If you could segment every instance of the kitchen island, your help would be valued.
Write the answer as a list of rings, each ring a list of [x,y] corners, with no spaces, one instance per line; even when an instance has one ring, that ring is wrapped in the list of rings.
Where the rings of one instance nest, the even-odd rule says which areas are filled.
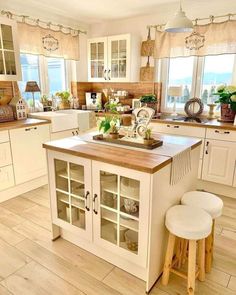
[[[162,135],[157,135],[164,142],[163,146],[150,151],[134,148],[100,143],[93,141],[91,133],[80,137],[76,136],[43,144],[47,151],[50,190],[52,221],[52,227],[53,239],[61,237],[77,245],[140,278],[146,282],[146,292],[150,290],[162,271],[167,238],[167,234],[164,224],[164,219],[167,209],[179,202],[183,193],[196,188],[197,174],[201,140],[197,139]]]

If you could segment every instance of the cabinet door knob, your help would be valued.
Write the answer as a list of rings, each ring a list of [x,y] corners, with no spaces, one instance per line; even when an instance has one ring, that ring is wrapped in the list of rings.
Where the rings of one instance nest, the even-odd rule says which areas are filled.
[[[88,192],[87,190],[85,197],[85,204],[86,206],[85,207],[87,211],[90,211],[90,200],[88,198],[90,194],[89,190]]]
[[[110,68],[108,71],[108,75],[106,76],[108,76],[108,80],[111,80],[111,76],[109,75],[111,72]]]
[[[96,194],[94,194],[93,201],[93,212],[96,214],[98,214],[98,211],[95,207],[96,203],[95,205],[96,201],[97,197],[98,199],[98,195]]]
[[[206,149],[205,154],[206,154],[210,153],[208,151],[209,141],[207,141],[206,144]]]
[[[104,79],[107,80],[106,74],[107,70],[105,68],[104,73]]]

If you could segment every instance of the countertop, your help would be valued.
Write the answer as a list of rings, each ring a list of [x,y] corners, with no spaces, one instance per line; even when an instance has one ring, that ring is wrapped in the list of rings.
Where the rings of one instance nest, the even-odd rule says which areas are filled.
[[[17,120],[9,122],[4,122],[0,123],[0,131],[13,129],[20,128],[28,127],[38,125],[49,124],[50,122],[49,120],[45,120],[37,119],[28,118],[24,120]]]
[[[120,147],[112,145],[93,142],[91,140],[93,134],[90,132],[90,138],[76,136],[46,143],[42,146],[47,149],[90,159],[124,167],[149,173],[153,174],[168,164],[172,162],[172,156],[164,155],[165,154],[171,154],[170,149],[171,145],[178,147],[178,152],[181,150],[181,145],[183,150],[189,147],[194,148],[201,144],[201,140],[192,138],[179,137],[168,135],[158,135],[163,141],[168,143],[169,152],[164,154],[163,150],[164,146],[160,148],[159,153],[157,152],[158,148],[154,150],[150,151],[132,148]]]

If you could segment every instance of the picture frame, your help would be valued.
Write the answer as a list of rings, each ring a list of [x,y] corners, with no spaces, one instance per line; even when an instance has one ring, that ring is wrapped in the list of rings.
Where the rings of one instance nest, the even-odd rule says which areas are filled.
[[[141,103],[140,99],[133,99],[132,102],[132,109],[140,108],[141,107]]]

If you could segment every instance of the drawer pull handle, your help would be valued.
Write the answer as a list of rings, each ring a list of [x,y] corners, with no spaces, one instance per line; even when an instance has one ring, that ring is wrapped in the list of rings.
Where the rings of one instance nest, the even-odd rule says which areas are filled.
[[[94,194],[93,203],[93,211],[97,216],[98,212],[95,208],[95,204],[96,200],[98,197],[98,195],[96,194]]]
[[[167,127],[170,128],[179,128],[181,126],[177,125],[174,125],[172,126],[168,124]]]
[[[85,202],[86,206],[85,207],[87,211],[90,211],[90,199],[89,201],[88,198],[90,194],[89,190],[88,192],[87,190],[85,197]],[[89,206],[87,206],[88,204]]]
[[[29,128],[25,128],[25,131],[36,130],[37,130],[37,127],[33,127]]]
[[[219,130],[215,130],[215,133],[222,134],[230,134],[230,131],[228,131],[220,132]]]
[[[208,150],[209,142],[208,140],[206,144],[206,149],[205,154],[209,154]]]

